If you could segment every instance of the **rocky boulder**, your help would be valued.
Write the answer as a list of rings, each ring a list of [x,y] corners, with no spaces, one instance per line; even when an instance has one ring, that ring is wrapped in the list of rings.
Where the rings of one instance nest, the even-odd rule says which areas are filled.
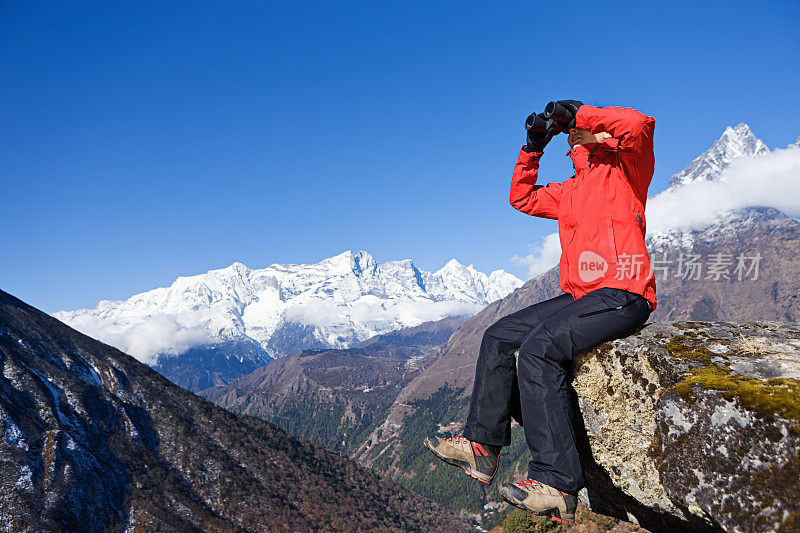
[[[635,521],[652,531],[800,531],[800,325],[775,323],[678,322],[649,324],[630,337],[601,345],[575,359],[573,387],[586,432],[579,431],[588,488],[581,497],[594,511]]]

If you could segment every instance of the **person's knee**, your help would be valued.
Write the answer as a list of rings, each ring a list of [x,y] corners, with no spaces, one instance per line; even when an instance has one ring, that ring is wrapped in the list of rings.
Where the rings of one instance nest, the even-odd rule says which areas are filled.
[[[508,330],[509,321],[508,317],[503,317],[488,327],[484,332],[483,336],[485,340],[489,339],[490,340],[504,341],[509,337]]]
[[[559,345],[558,339],[550,334],[548,329],[540,327],[533,331],[521,344],[519,352],[519,357],[533,362],[538,361],[550,363],[561,362],[564,358],[562,349]]]
[[[522,357],[536,359],[540,359],[543,357],[544,351],[541,339],[537,339],[534,335],[531,335],[524,340],[520,347],[519,356]]]

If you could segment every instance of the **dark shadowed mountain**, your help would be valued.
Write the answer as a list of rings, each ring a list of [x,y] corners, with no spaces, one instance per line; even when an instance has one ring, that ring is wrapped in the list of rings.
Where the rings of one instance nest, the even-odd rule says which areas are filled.
[[[226,384],[268,363],[272,359],[258,343],[246,337],[214,345],[194,347],[176,356],[161,356],[153,368],[174,383],[194,392],[212,387]]]
[[[150,368],[119,351],[89,338],[0,290],[0,472],[0,528],[9,531],[236,531],[385,530],[404,531],[463,530],[468,526],[434,504],[364,470],[342,456],[290,436],[267,423],[253,418],[236,416],[172,384]]]

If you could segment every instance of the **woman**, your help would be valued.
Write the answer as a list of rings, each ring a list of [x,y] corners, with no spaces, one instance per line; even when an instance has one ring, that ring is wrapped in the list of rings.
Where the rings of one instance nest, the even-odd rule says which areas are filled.
[[[509,446],[512,414],[523,426],[532,458],[526,480],[502,485],[500,495],[511,504],[567,522],[573,522],[578,492],[585,482],[577,452],[564,366],[577,354],[605,341],[627,336],[641,327],[656,307],[655,282],[644,240],[645,230],[644,208],[654,169],[653,138],[655,120],[630,108],[589,106],[573,100],[557,102],[571,112],[571,120],[544,132],[528,131],[527,143],[521,150],[513,174],[510,198],[513,208],[530,215],[557,220],[562,251],[559,267],[562,294],[502,318],[485,331],[477,364],[470,411],[462,436],[449,438],[429,437],[424,444],[440,459],[463,468],[468,475],[490,485],[497,470],[501,446]],[[537,185],[539,162],[545,147],[558,130],[569,132],[568,143],[576,175],[560,183]]]

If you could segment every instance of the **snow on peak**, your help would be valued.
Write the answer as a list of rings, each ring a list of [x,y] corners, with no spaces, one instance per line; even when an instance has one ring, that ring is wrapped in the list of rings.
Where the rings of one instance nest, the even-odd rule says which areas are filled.
[[[378,264],[369,253],[348,251],[312,264],[274,264],[262,269],[252,269],[238,262],[228,267],[193,276],[179,277],[172,285],[137,294],[124,301],[102,301],[97,308],[55,313],[56,317],[75,328],[153,364],[160,355],[178,353],[198,344],[211,344],[247,337],[256,340],[268,353],[278,356],[310,347],[344,347],[374,335],[450,316],[471,314],[522,285],[522,280],[501,270],[488,275],[452,260],[435,273],[421,271],[408,259]]]
[[[520,280],[514,275],[503,270],[498,270],[491,272],[488,278],[488,285],[492,288],[487,295],[487,299],[490,301],[494,301],[503,298],[521,286]]]
[[[786,230],[795,226],[793,219],[773,207],[759,206],[748,206],[723,211],[717,214],[711,223],[697,228],[678,228],[667,231],[649,234],[646,239],[648,250],[663,250],[669,247],[675,247],[685,249],[691,249],[698,242],[710,242],[724,237],[733,238],[744,228],[760,225],[766,228]]]
[[[425,284],[429,291],[443,299],[466,300],[474,300],[474,294],[483,294],[483,300],[487,303],[500,299],[522,285],[521,281],[517,277],[502,270],[495,271],[488,275],[478,271],[473,265],[465,266],[454,259],[452,259],[439,270],[431,274],[425,274],[424,278]]]
[[[727,127],[719,139],[705,152],[692,161],[686,168],[672,177],[670,181],[670,190],[691,183],[701,181],[712,181],[718,179],[722,171],[726,169],[734,159],[741,157],[762,157],[770,152],[766,144],[754,135],[747,124],[741,123],[733,127]]]
[[[440,271],[451,270],[459,270],[465,268],[467,268],[454,258],[448,261],[440,270]]]

